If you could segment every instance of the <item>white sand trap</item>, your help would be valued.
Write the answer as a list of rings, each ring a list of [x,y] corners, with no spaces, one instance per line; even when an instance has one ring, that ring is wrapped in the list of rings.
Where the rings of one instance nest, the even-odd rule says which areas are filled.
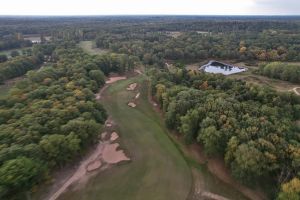
[[[114,141],[119,138],[119,135],[115,132],[114,131],[111,135],[110,140],[113,141]]]
[[[129,91],[131,91],[135,90],[136,86],[137,88],[137,83],[133,83],[131,84],[127,87],[128,92]]]
[[[112,124],[111,123],[107,123],[106,126],[107,127],[112,127]]]
[[[118,143],[113,143],[115,144],[108,144],[104,147],[103,152],[103,160],[108,163],[111,164],[115,164],[121,161],[126,161],[130,160],[125,154],[123,150],[117,150],[117,149],[119,145]]]
[[[129,101],[128,106],[134,108],[136,107],[136,104],[132,102],[130,102]]]
[[[107,84],[113,83],[117,81],[126,79],[126,77],[124,76],[120,76],[116,77],[111,77],[106,81],[106,85]]]
[[[94,171],[95,170],[101,167],[102,164],[100,160],[96,160],[88,164],[87,168],[86,168],[88,172]]]
[[[229,200],[229,199],[219,195],[212,193],[208,192],[204,192],[200,195],[206,199],[215,200]]]
[[[137,93],[137,96],[136,94],[135,99],[138,99],[140,95],[140,93]]]
[[[95,96],[96,100],[100,100],[101,98],[101,97],[100,93],[99,93],[95,94]]]
[[[112,127],[113,125],[113,121],[109,119],[108,118],[105,122],[105,127]]]

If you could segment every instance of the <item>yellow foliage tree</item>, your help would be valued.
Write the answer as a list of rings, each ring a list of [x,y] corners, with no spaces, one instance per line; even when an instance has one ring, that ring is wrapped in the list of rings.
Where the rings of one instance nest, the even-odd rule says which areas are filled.
[[[202,89],[206,90],[208,87],[209,86],[207,81],[206,81],[202,83],[200,87]]]
[[[292,180],[282,185],[281,190],[280,194],[279,192],[278,200],[299,200],[300,198],[300,180],[297,178],[293,178]]]

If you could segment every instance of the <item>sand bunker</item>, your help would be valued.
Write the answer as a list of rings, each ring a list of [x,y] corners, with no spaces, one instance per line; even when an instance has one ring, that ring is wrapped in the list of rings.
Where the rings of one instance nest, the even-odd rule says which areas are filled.
[[[130,160],[125,154],[123,150],[117,150],[117,149],[119,145],[118,143],[113,143],[115,144],[109,144],[104,147],[103,152],[103,160],[108,163],[111,164],[115,164],[121,161],[126,161]]]
[[[96,100],[100,100],[101,99],[101,95],[102,94],[99,93],[95,94],[95,96]]]
[[[119,135],[115,132],[114,132],[111,134],[110,141],[114,141],[119,138]]]
[[[300,95],[300,87],[296,87],[292,89],[297,95]]]
[[[136,94],[135,99],[138,99],[140,95],[140,93],[137,93],[137,96]]]
[[[86,169],[88,172],[94,171],[95,170],[101,167],[102,164],[100,160],[96,160],[93,162],[89,163]]]
[[[229,200],[229,199],[219,195],[212,193],[208,192],[204,192],[200,195],[206,199],[213,200]]]
[[[134,108],[136,107],[136,104],[132,102],[130,102],[129,101],[128,106]]]
[[[107,84],[113,83],[117,81],[126,79],[126,77],[124,76],[120,76],[116,77],[111,77],[106,81],[106,85]]]
[[[108,127],[112,127],[112,124],[110,123],[108,123],[104,126]]]
[[[111,119],[107,119],[105,122],[105,127],[108,127],[109,128],[113,126],[113,121]]]
[[[127,87],[128,92],[129,91],[131,91],[135,90],[136,86],[137,88],[137,83],[133,83],[131,84]]]

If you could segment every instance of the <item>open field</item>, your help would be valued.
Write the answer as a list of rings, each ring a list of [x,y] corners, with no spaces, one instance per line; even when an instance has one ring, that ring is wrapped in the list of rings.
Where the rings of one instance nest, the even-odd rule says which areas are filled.
[[[97,48],[96,48],[94,43],[92,42],[94,41],[82,41],[79,43],[79,47],[80,47],[85,51],[88,53],[93,54],[91,55],[103,54],[108,52],[108,50]]]
[[[247,72],[238,74],[235,74],[230,76],[228,76],[232,78],[244,80],[244,81],[255,84],[268,86],[280,92],[293,92],[297,93],[292,89],[300,87],[300,85],[298,84],[291,83],[287,81],[284,81],[276,79],[273,79],[263,76],[250,73],[252,72],[250,71]],[[299,91],[299,89],[296,90]]]

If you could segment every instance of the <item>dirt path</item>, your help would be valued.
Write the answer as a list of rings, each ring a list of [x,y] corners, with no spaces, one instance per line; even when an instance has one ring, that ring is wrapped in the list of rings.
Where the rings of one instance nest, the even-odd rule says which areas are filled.
[[[105,86],[101,88],[98,92],[98,93],[95,94],[95,96],[96,100],[100,100],[101,98],[102,93],[107,89],[109,85],[105,85]]]
[[[124,151],[119,149],[119,144],[113,142],[120,137],[114,131],[110,138],[114,136],[114,140],[108,139],[109,140],[99,141],[99,142],[94,150],[86,158],[81,161],[79,166],[75,172],[68,178],[65,181],[55,193],[51,194],[48,200],[55,200],[63,193],[68,189],[68,187],[77,182],[77,187],[83,184],[79,183],[85,183],[89,177],[89,173],[96,170],[100,171],[109,168],[112,164],[116,164],[122,161],[129,161],[130,159],[125,155]]]
[[[56,200],[70,185],[79,180],[83,178],[86,174],[86,169],[87,165],[95,160],[99,154],[101,154],[104,148],[104,144],[100,142],[97,146],[93,153],[90,155],[80,163],[80,165],[74,174],[59,188],[59,190],[54,193],[48,200]]]
[[[45,199],[51,200],[55,200],[63,193],[68,189],[68,187],[77,182],[77,187],[83,184],[79,183],[85,183],[88,178],[89,173],[96,170],[100,171],[109,168],[112,164],[116,164],[122,161],[128,161],[130,160],[125,154],[123,150],[119,150],[119,143],[112,143],[119,137],[116,132],[112,132],[114,133],[110,138],[114,137],[114,140],[108,139],[109,140],[99,141],[99,142],[94,150],[84,159],[80,163],[76,171],[68,178],[66,178],[65,182],[61,185],[57,191],[52,194],[49,194],[49,198]]]

